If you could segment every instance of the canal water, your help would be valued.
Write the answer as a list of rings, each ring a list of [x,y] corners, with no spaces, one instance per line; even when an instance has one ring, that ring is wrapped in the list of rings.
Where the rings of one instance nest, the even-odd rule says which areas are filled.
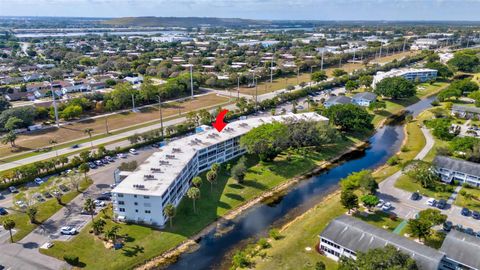
[[[197,249],[190,253],[185,253],[180,256],[177,262],[166,268],[171,270],[190,269],[208,269],[229,268],[221,263],[230,256],[233,249],[243,244],[250,239],[265,235],[272,226],[279,225],[288,221],[320,202],[323,198],[337,189],[339,181],[351,173],[366,169],[374,169],[384,164],[388,158],[398,152],[404,138],[403,125],[390,125],[380,128],[369,140],[370,145],[364,152],[356,152],[346,161],[318,175],[302,181],[283,196],[272,202],[266,202],[253,207],[225,225],[232,228],[227,232],[217,236],[217,229],[213,229],[199,241]],[[429,107],[433,97],[421,101],[407,108],[413,115],[417,115],[422,111]]]

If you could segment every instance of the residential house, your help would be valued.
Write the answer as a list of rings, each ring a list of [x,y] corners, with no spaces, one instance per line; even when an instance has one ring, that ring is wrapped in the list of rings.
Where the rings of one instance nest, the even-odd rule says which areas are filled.
[[[433,162],[435,167],[435,171],[440,175],[442,182],[450,183],[453,181],[459,181],[462,183],[466,183],[472,186],[479,187],[480,185],[480,164],[459,159],[449,157],[445,156],[436,156]]]
[[[451,110],[451,114],[455,116],[460,118],[473,119],[479,119],[480,121],[480,108],[468,106],[457,105],[453,105]]]
[[[366,107],[370,106],[371,103],[376,101],[377,97],[377,95],[371,92],[364,92],[356,94],[352,97],[352,103],[357,105]]]
[[[124,80],[130,83],[135,85],[136,84],[141,84],[143,81],[143,77],[141,76],[137,76],[133,77],[127,76],[129,77],[125,77]]]
[[[414,259],[419,269],[426,270],[480,270],[480,239],[469,235],[465,233],[453,230],[447,234],[446,238],[439,251],[411,240],[407,238],[390,232],[367,223],[359,219],[347,215],[343,215],[331,221],[319,236],[320,240],[319,246],[320,252],[329,258],[337,261],[344,256],[349,258],[356,259],[357,253],[359,251],[365,252],[371,249],[380,248],[390,245]]]
[[[348,97],[341,95],[337,96],[333,96],[324,102],[324,107],[328,108],[334,105],[347,104],[351,103],[352,101],[352,99]]]

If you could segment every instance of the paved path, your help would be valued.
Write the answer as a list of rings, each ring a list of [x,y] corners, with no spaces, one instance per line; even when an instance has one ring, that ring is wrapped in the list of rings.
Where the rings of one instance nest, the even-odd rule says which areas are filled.
[[[413,216],[420,211],[431,207],[426,204],[426,202],[429,198],[423,195],[420,200],[414,201],[410,199],[411,193],[395,187],[395,183],[402,174],[402,171],[399,171],[394,174],[383,181],[379,185],[379,198],[392,203],[392,211],[402,218],[406,219],[415,217]],[[455,224],[461,224],[467,228],[471,228],[476,231],[480,231],[480,222],[470,217],[461,216],[461,207],[456,206],[449,203],[445,209],[441,210],[444,214],[448,215],[448,220],[452,221]],[[423,159],[434,146],[434,139],[428,129],[422,128],[422,132],[426,139],[426,143],[423,149],[419,152],[415,158],[419,160]]]

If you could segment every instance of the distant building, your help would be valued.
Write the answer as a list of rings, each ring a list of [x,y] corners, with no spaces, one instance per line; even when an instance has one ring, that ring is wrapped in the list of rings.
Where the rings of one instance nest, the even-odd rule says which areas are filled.
[[[377,97],[377,95],[371,92],[364,92],[356,94],[352,97],[352,103],[357,105],[366,107],[370,106],[371,103],[376,101]]]
[[[335,105],[346,104],[350,104],[352,101],[352,99],[348,97],[341,95],[337,96],[333,96],[324,102],[324,107],[328,108]]]
[[[411,69],[393,69],[387,72],[377,72],[373,79],[372,86],[373,88],[381,81],[386,78],[393,77],[402,77],[408,80],[413,81],[424,82],[436,79],[438,71],[433,69],[415,69],[409,68]]]
[[[427,38],[419,38],[421,39],[417,39],[411,47],[411,50],[426,50],[434,48],[438,46],[438,41],[437,39]]]
[[[124,80],[130,83],[135,85],[136,84],[141,84],[143,81],[143,77],[139,76],[134,76],[136,77],[125,77]]]
[[[453,105],[451,110],[451,114],[455,116],[460,118],[471,119],[479,119],[480,121],[480,108],[468,106],[457,105]]]
[[[442,182],[450,183],[453,181],[457,181],[468,184],[472,186],[479,187],[480,185],[480,164],[459,159],[447,157],[448,156],[438,156],[434,159],[433,163],[435,167],[435,171],[440,175]]]
[[[390,245],[414,259],[419,269],[424,270],[480,270],[480,239],[454,230],[448,233],[445,240],[442,245],[441,249],[437,250],[364,222],[359,219],[345,215],[332,220],[319,236],[320,240],[319,249],[327,257],[337,261],[344,256],[349,258],[356,259],[356,255],[358,251],[366,252],[371,249],[380,248]]]

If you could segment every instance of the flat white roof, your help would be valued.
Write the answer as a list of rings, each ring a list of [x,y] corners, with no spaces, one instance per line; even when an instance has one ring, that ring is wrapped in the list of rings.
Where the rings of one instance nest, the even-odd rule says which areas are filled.
[[[259,117],[248,118],[244,120],[240,120],[230,123],[220,132],[210,127],[202,132],[171,141],[166,145],[150,156],[150,157],[111,191],[114,193],[119,193],[157,196],[161,196],[175,180],[179,174],[188,163],[194,156],[196,152],[215,144],[243,135],[255,127],[275,121],[281,122],[287,119],[293,118],[299,120],[303,119],[307,120],[324,121],[328,121],[328,118],[312,112],[307,113],[297,114],[291,113],[277,116]],[[151,175],[152,178],[145,178],[145,175]]]

